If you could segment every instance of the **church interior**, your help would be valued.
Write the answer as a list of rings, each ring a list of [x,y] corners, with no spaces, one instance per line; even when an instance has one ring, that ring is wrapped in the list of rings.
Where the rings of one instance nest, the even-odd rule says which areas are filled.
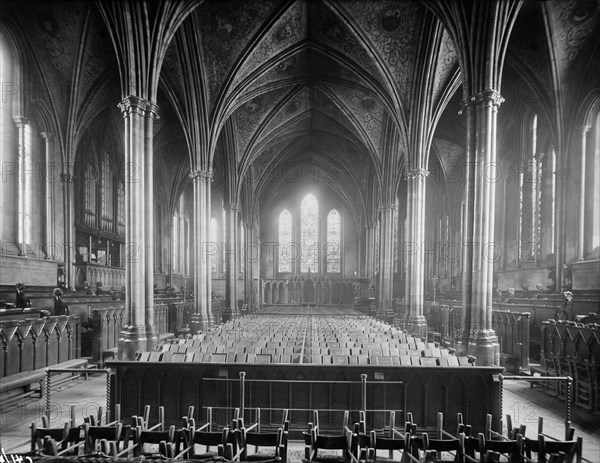
[[[600,71],[600,0],[50,0],[4,0],[0,5],[0,415],[6,427],[0,436],[3,452],[76,461],[142,459],[229,461],[320,461],[325,455],[349,463],[382,459],[388,453],[397,461],[600,461]],[[98,412],[55,415],[58,396],[82,409],[86,394],[104,401]],[[37,404],[41,411],[35,419],[18,417],[15,411]],[[526,401],[519,416],[505,398]],[[219,452],[201,456],[197,448],[211,445]],[[274,453],[253,453],[256,445],[274,448]]]

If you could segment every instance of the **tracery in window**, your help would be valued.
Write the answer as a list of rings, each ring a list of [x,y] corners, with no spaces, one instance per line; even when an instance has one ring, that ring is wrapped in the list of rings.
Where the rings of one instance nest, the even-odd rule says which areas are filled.
[[[301,207],[301,272],[319,272],[319,251],[318,247],[319,231],[318,208],[318,203],[316,199],[313,195],[309,194],[302,200]]]
[[[341,251],[341,220],[339,212],[335,209],[332,209],[327,216],[327,234],[326,257],[326,267],[328,273],[340,273],[341,269],[341,257],[340,259]]]
[[[107,231],[112,231],[113,227],[114,201],[113,200],[114,188],[113,169],[108,155],[105,154],[102,159],[101,170],[101,229]]]
[[[279,232],[278,267],[278,272],[292,272],[292,250],[291,246],[292,240],[292,214],[286,209],[279,214]]]

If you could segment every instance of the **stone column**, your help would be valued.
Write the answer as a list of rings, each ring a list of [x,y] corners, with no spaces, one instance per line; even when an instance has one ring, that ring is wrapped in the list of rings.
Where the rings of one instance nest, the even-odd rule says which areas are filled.
[[[474,165],[467,175],[467,191],[473,191],[472,201],[470,196],[467,197],[466,226],[471,232],[471,239],[468,243],[472,254],[472,262],[463,262],[471,284],[471,323],[469,337],[468,352],[477,357],[477,365],[499,365],[499,348],[498,339],[492,327],[493,272],[494,264],[501,251],[494,241],[495,211],[495,187],[498,180],[498,172],[496,160],[496,145],[497,111],[503,100],[496,90],[486,90],[470,97],[464,105],[473,107],[475,114],[475,130],[468,131],[468,135],[475,140],[468,138],[467,145],[475,147],[472,158]]]
[[[577,247],[577,255],[576,260],[580,261],[584,261],[585,243],[585,220],[586,198],[586,159],[587,137],[587,133],[591,127],[589,126],[584,126],[581,130],[581,160],[579,184],[580,189],[579,194],[579,221]]]
[[[366,273],[365,277],[368,279],[372,279],[374,275],[374,271],[375,257],[374,253],[375,251],[375,236],[376,224],[373,222],[368,222],[366,226],[366,234],[365,265]]]
[[[560,167],[565,165],[563,154],[557,152],[556,185],[556,201],[555,224],[555,291],[560,292],[564,290],[565,276],[565,271],[564,267],[565,263],[566,247],[566,223],[567,191],[567,186],[569,179],[570,169],[567,167]]]
[[[65,269],[65,283],[68,288],[75,289],[75,270],[74,266],[76,251],[75,229],[74,222],[75,213],[74,198],[74,176],[70,173],[62,172],[60,177],[63,187],[63,206],[64,212],[63,216],[64,224],[64,248],[63,252]]]
[[[425,207],[426,179],[429,173],[426,169],[417,168],[408,171],[406,175],[410,204],[407,204],[409,213],[409,229],[411,249],[409,253],[410,257],[407,277],[408,297],[408,309],[407,326],[410,331],[422,337],[426,337],[427,323],[423,313],[423,302],[425,259]]]
[[[254,242],[254,223],[245,223],[244,226],[245,231],[244,234],[244,297],[244,302],[250,309],[255,303],[253,296],[253,291],[254,269],[255,261],[257,258],[256,246]]]
[[[191,328],[193,332],[206,331],[208,327],[212,325],[211,300],[210,293],[210,281],[211,277],[210,264],[207,253],[207,246],[210,241],[210,184],[212,180],[212,171],[195,170],[190,175],[193,182],[194,221],[193,225],[194,243],[194,297],[195,302]]]
[[[55,220],[56,213],[55,212],[54,172],[53,149],[53,134],[47,132],[43,132],[39,134],[45,141],[45,210],[46,222],[45,226],[44,247],[47,259],[55,260],[56,256]]]
[[[151,102],[135,96],[128,96],[119,105],[125,121],[125,192],[126,214],[125,265],[126,270],[125,301],[127,320],[119,339],[119,360],[134,360],[135,352],[152,350],[158,339],[154,318],[153,293],[154,269],[154,241],[153,237],[154,217],[153,186],[153,121],[157,116],[158,107]]]
[[[379,290],[380,310],[385,311],[392,308],[393,284],[393,220],[395,204],[384,204],[381,210],[379,268]]]
[[[239,246],[237,242],[237,220],[239,208],[238,204],[228,204],[225,209],[225,259],[226,263],[225,276],[225,288],[226,296],[225,301],[226,307],[230,308],[233,315],[237,310],[237,250]]]

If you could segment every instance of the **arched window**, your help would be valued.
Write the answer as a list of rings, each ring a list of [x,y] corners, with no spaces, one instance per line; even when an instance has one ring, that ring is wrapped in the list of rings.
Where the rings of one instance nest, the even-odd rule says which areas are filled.
[[[118,199],[117,204],[117,233],[122,236],[126,235],[125,234],[125,185],[123,180],[120,180],[118,187],[117,196]]]
[[[0,100],[0,160],[2,166],[6,166],[10,163],[14,165],[16,159],[14,149],[12,145],[12,136],[16,129],[13,120],[13,99],[18,95],[22,95],[22,92],[16,91],[17,84],[14,73],[14,63],[5,38],[0,30],[0,80],[2,87],[2,97]],[[0,183],[0,209],[3,219],[0,225],[0,240],[9,239],[14,242],[14,236],[11,236],[13,230],[6,219],[7,210],[15,206],[10,204],[15,198],[18,181],[15,175],[4,177]]]
[[[374,247],[375,245],[374,254],[374,270],[375,272],[379,272],[379,266],[380,236],[379,237],[380,230],[380,226],[379,217],[376,222],[375,229],[374,234],[375,232],[375,240]]]
[[[25,121],[22,133],[22,138],[20,141],[21,146],[19,150],[20,188],[19,201],[19,242],[28,244],[32,242],[32,231],[33,225],[32,221],[33,199],[33,186],[35,178],[32,148],[32,132],[30,123]]]
[[[328,273],[341,273],[341,218],[339,213],[336,209],[332,209],[327,216],[327,232],[326,255],[326,268]]]
[[[586,191],[585,199],[586,209],[586,221],[584,225],[585,234],[584,247],[584,258],[589,259],[591,258],[596,259],[600,256],[600,151],[600,110],[596,109],[595,114],[592,118],[591,128],[588,134],[588,145],[586,151],[586,175],[585,185]]]
[[[279,214],[279,232],[278,267],[278,272],[292,272],[292,250],[291,246],[292,240],[292,214],[286,209]]]
[[[301,204],[301,251],[302,255],[301,262],[301,272],[319,272],[319,251],[318,246],[319,232],[318,209],[318,203],[316,199],[313,195],[309,194],[303,200]]]
[[[97,182],[96,175],[92,164],[88,164],[84,174],[84,210],[85,222],[88,227],[96,227]]]
[[[102,159],[101,170],[101,182],[100,186],[101,190],[100,194],[101,200],[101,229],[107,231],[113,231],[114,209],[114,200],[113,202],[114,186],[113,169],[108,155],[104,154]]]
[[[172,232],[171,236],[172,242],[172,270],[177,272],[177,268],[179,261],[179,215],[177,211],[175,211],[172,221]]]
[[[180,199],[180,214],[179,221],[180,219],[179,230],[179,270],[181,274],[185,273],[186,269],[185,263],[186,251],[186,241],[185,237],[186,233],[186,220],[183,211],[183,194]]]
[[[210,227],[210,241],[212,245],[207,248],[208,256],[210,264],[210,271],[213,273],[217,273],[217,268],[218,254],[217,250],[218,248],[217,244],[218,238],[218,224],[216,218],[211,218]]]

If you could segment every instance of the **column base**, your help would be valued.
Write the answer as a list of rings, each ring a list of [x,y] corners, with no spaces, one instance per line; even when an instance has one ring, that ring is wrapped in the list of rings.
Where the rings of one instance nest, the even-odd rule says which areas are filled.
[[[201,313],[194,313],[191,317],[190,326],[191,334],[195,334],[201,332],[206,332],[214,323],[211,317],[205,315]]]
[[[118,349],[118,360],[135,360],[135,356],[136,352],[145,351],[154,351],[158,342],[158,335],[154,326],[146,325],[129,325],[124,327],[120,334]]]
[[[471,333],[471,334],[468,346],[469,354],[476,357],[476,364],[479,366],[485,366],[500,365],[500,349],[497,336],[493,330],[479,330]]]
[[[406,325],[409,332],[422,338],[426,338],[427,334],[428,327],[426,319],[423,315],[412,315],[408,317]]]

